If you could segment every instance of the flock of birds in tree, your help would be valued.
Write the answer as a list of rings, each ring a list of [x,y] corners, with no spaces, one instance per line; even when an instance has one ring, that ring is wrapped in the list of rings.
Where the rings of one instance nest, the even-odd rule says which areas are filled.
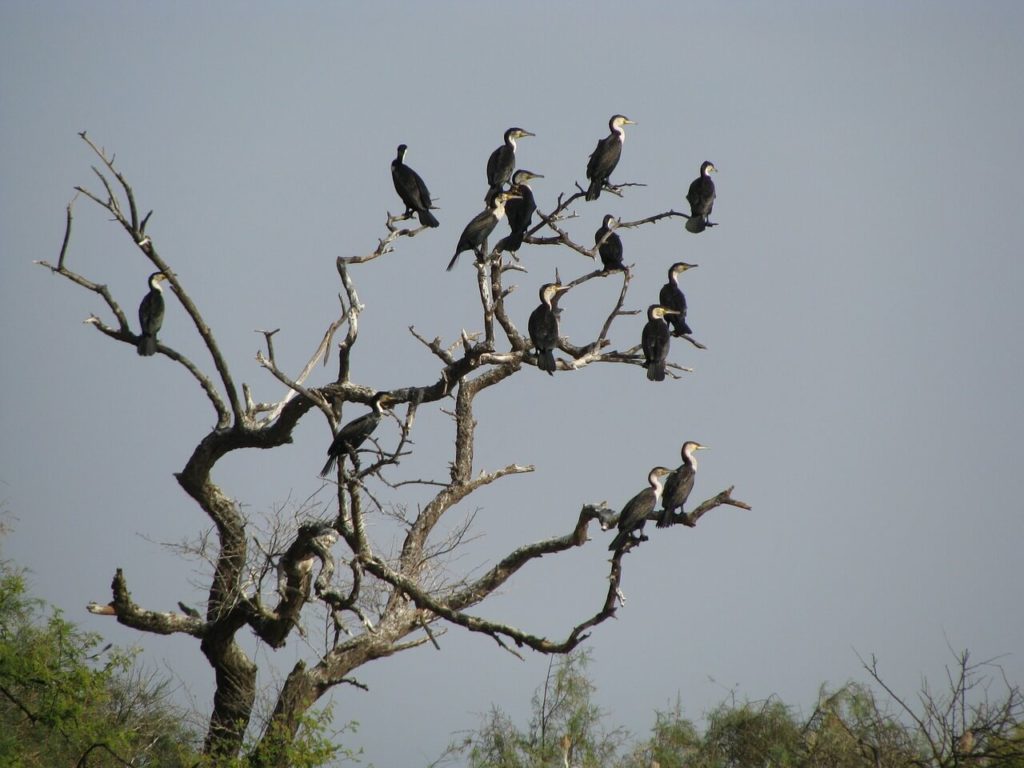
[[[537,207],[529,182],[543,176],[524,169],[515,169],[516,140],[536,135],[517,126],[505,131],[503,144],[491,153],[486,166],[487,190],[484,209],[464,227],[447,270],[453,270],[461,253],[471,249],[480,261],[485,260],[487,240],[503,217],[507,219],[511,231],[496,245],[496,251],[516,253],[523,243]],[[694,453],[707,447],[689,440],[681,448],[682,463],[676,470],[655,466],[648,475],[648,487],[632,497],[622,509],[618,521],[618,532],[608,548],[615,551],[626,549],[646,539],[641,530],[661,503],[658,528],[675,524],[694,525],[683,509],[693,486],[697,463]],[[671,337],[687,336],[692,332],[686,321],[687,303],[677,278],[696,265],[678,261],[669,267],[665,285],[660,289],[659,303],[650,305],[640,340],[647,376],[650,381],[664,381]],[[557,282],[542,285],[539,291],[540,305],[531,313],[528,323],[529,335],[535,350],[537,367],[552,376],[557,368],[554,352],[559,342],[558,299],[570,288]],[[372,410],[339,428],[328,450],[328,459],[320,474],[324,478],[348,456],[357,467],[357,451],[375,430],[389,407],[387,393],[378,391],[371,401]],[[614,115],[609,121],[609,135],[601,139],[589,159],[586,171],[589,184],[584,196],[588,202],[599,199],[619,161],[625,137],[624,126],[636,123],[623,115]],[[422,226],[436,228],[440,223],[433,213],[430,191],[421,176],[404,162],[408,147],[401,143],[391,164],[393,186],[406,207],[405,217],[416,215]],[[161,284],[168,276],[158,271],[149,276],[149,290],[139,306],[140,334],[136,351],[143,356],[155,355],[165,310]],[[699,176],[690,184],[686,197],[692,211],[685,226],[688,231],[698,233],[715,224],[709,220],[717,193],[710,173],[718,170],[708,161],[701,164]],[[595,244],[605,272],[626,271],[621,238],[614,230],[619,221],[609,213],[595,233]]]

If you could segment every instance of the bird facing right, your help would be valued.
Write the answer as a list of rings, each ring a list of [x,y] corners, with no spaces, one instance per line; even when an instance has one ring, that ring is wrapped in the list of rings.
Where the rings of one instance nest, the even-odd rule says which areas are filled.
[[[635,125],[636,123],[625,116],[616,114],[609,119],[609,135],[601,139],[589,159],[586,174],[590,182],[585,198],[588,201],[597,200],[602,190],[609,182],[609,178],[620,158],[625,136],[623,125]]]
[[[699,265],[682,262],[676,262],[668,270],[668,278],[666,284],[662,286],[659,295],[659,301],[660,305],[670,309],[676,310],[679,314],[668,316],[667,320],[672,329],[672,335],[677,337],[691,334],[692,332],[686,321],[687,307],[686,299],[678,284],[678,277],[684,272]]]
[[[660,528],[667,527],[678,521],[690,527],[694,526],[685,513],[684,507],[694,485],[697,462],[695,452],[699,450],[705,450],[709,448],[694,441],[686,441],[681,448],[682,464],[667,477],[662,497],[662,514],[656,525]],[[676,509],[680,510],[678,516],[674,515]]]
[[[328,449],[328,458],[320,473],[320,477],[326,477],[334,467],[336,463],[340,464],[346,457],[350,457],[355,463],[355,452],[379,425],[384,413],[390,407],[386,401],[388,396],[386,392],[378,391],[371,400],[372,411],[352,420],[339,429]]]
[[[141,334],[137,343],[137,353],[141,356],[153,356],[157,350],[157,335],[162,326],[165,312],[165,306],[160,283],[168,278],[167,274],[160,272],[154,272],[148,279],[149,291],[143,298],[138,309],[138,313],[141,329]]]
[[[649,487],[638,493],[626,503],[619,516],[618,526],[619,532],[608,546],[609,550],[617,551],[629,545],[635,545],[644,540],[642,530],[647,520],[648,515],[656,508],[662,496],[663,480],[671,471],[667,468],[658,466],[652,469],[648,475],[648,481]],[[637,538],[632,537],[634,533],[638,534]]]
[[[473,250],[481,262],[484,258],[487,239],[498,223],[505,215],[505,203],[515,195],[500,191],[492,197],[487,208],[476,216],[466,225],[457,244],[455,253],[447,267],[447,271],[451,271],[456,265],[459,255],[466,250]]]

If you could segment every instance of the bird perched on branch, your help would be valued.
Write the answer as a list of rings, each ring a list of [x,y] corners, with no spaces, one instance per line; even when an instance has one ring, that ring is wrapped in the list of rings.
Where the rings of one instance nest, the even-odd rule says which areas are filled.
[[[516,252],[521,246],[525,235],[531,224],[532,216],[537,207],[532,190],[528,184],[529,180],[545,177],[527,170],[521,169],[515,171],[511,178],[512,185],[510,192],[518,197],[509,198],[506,204],[505,213],[510,229],[510,234],[501,240],[495,248],[500,252]]]
[[[139,306],[138,312],[141,329],[141,333],[137,345],[137,353],[142,356],[152,356],[157,350],[157,334],[162,326],[165,310],[165,305],[160,283],[169,278],[164,272],[154,272],[148,279],[149,291],[143,298]]]
[[[660,305],[651,305],[647,313],[648,321],[642,332],[642,348],[645,359],[643,366],[647,369],[647,379],[654,381],[662,381],[665,377],[665,371],[670,342],[670,334],[668,326],[665,320],[666,315],[678,314],[676,310],[669,309]]]
[[[384,413],[388,408],[387,400],[388,396],[386,392],[380,391],[375,394],[371,401],[372,410],[344,425],[337,433],[327,451],[328,459],[320,473],[320,477],[326,477],[334,467],[336,463],[342,462],[346,456],[350,456],[355,464],[355,452],[378,426]]]
[[[587,177],[590,182],[585,198],[589,201],[598,199],[601,191],[608,181],[620,158],[625,136],[623,125],[635,125],[636,123],[625,116],[616,114],[610,118],[609,123],[610,134],[599,141],[594,151],[590,156],[587,167]]]
[[[677,336],[690,335],[692,331],[686,322],[687,306],[686,299],[678,284],[678,276],[690,269],[697,267],[699,265],[677,262],[668,269],[668,280],[661,288],[659,296],[659,304],[669,309],[677,310],[678,314],[668,316],[667,320],[672,329],[672,335]]]
[[[602,225],[595,233],[595,244],[598,248],[599,253],[605,272],[617,270],[627,271],[623,261],[623,246],[620,236],[612,230],[619,224],[618,220],[610,214],[604,216]]]
[[[397,149],[397,156],[391,163],[391,172],[394,186],[397,193],[405,205],[407,217],[411,212],[417,213],[421,226],[438,227],[440,223],[431,212],[431,199],[429,191],[425,183],[419,174],[403,162],[407,151],[407,145],[401,143]]]
[[[531,314],[528,323],[529,334],[537,354],[537,367],[552,375],[556,368],[553,352],[559,341],[558,314],[556,304],[559,296],[570,289],[558,283],[549,283],[542,286],[539,291],[541,303]]]
[[[448,272],[453,269],[461,252],[472,249],[481,261],[485,258],[486,240],[498,223],[505,215],[505,205],[515,195],[511,193],[499,192],[491,198],[487,208],[476,216],[466,225],[457,244],[455,253],[447,267]]]
[[[715,226],[709,220],[716,196],[715,184],[708,174],[717,170],[713,163],[706,161],[701,164],[699,177],[691,183],[686,198],[690,205],[691,211],[691,216],[686,225],[687,230],[693,232],[702,232],[706,227]]]
[[[609,550],[616,551],[621,549],[628,544],[635,545],[646,539],[642,534],[642,530],[649,516],[657,506],[661,498],[663,489],[663,480],[671,471],[667,468],[659,466],[652,469],[648,475],[649,487],[640,492],[627,502],[621,511],[618,523],[619,532],[608,546]],[[635,539],[633,533],[639,534]]]
[[[682,464],[675,470],[670,473],[666,480],[662,497],[662,514],[656,525],[661,528],[671,526],[675,521],[674,516],[675,510],[679,510],[679,521],[688,526],[693,527],[694,523],[689,520],[685,514],[684,506],[693,488],[697,466],[697,461],[694,453],[699,450],[706,450],[707,446],[702,445],[694,441],[686,441],[681,448]]]
[[[516,139],[535,136],[536,135],[517,126],[507,129],[504,135],[504,143],[492,152],[487,162],[486,171],[487,180],[489,187],[486,199],[491,199],[494,195],[502,190],[504,184],[510,180],[515,166]]]

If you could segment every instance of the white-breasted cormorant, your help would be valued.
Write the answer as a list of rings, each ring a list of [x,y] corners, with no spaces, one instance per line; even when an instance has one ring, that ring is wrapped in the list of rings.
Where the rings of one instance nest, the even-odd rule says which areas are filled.
[[[717,172],[717,168],[710,161],[706,161],[701,164],[699,177],[691,183],[686,198],[690,205],[691,211],[691,218],[687,223],[687,229],[692,232],[700,232],[709,226],[714,226],[709,220],[716,196],[715,185],[708,173]]]
[[[665,482],[662,498],[662,515],[657,523],[657,527],[667,527],[673,524],[674,511],[678,509],[680,520],[684,525],[693,526],[686,516],[684,506],[693,488],[697,465],[697,461],[694,453],[698,450],[704,450],[708,447],[693,441],[686,441],[681,448],[682,464],[675,470],[670,473]]]
[[[682,262],[677,262],[668,269],[668,280],[661,288],[659,296],[659,305],[678,311],[677,315],[668,315],[667,320],[672,329],[672,334],[677,337],[693,333],[686,321],[687,307],[685,296],[678,285],[678,276],[689,269],[699,266]]]
[[[635,122],[622,115],[614,115],[609,121],[610,134],[599,141],[594,151],[590,156],[587,167],[587,177],[590,181],[589,187],[586,193],[586,200],[591,201],[598,198],[603,187],[608,184],[608,179],[619,161],[625,136],[623,126],[629,124],[635,126]]]
[[[387,397],[387,392],[381,391],[375,394],[371,402],[372,410],[368,413],[361,416],[347,423],[338,431],[328,449],[328,459],[320,473],[320,477],[326,477],[334,467],[337,462],[343,461],[346,456],[354,455],[356,451],[378,426],[384,413],[388,409],[388,405],[384,402]]]
[[[538,368],[547,372],[552,375],[556,368],[553,350],[557,347],[559,340],[558,318],[556,305],[558,296],[570,289],[557,283],[549,283],[542,286],[539,291],[541,303],[531,314],[528,323],[529,334],[536,351]]]
[[[623,261],[623,246],[620,236],[612,230],[619,223],[613,215],[607,214],[604,218],[601,226],[595,233],[595,245],[599,244],[598,249],[604,271],[611,271],[616,270],[627,271]]]
[[[657,506],[662,496],[663,480],[671,471],[667,468],[659,466],[652,469],[648,475],[649,487],[638,493],[624,506],[620,514],[618,524],[618,533],[609,545],[608,549],[614,551],[621,549],[628,544],[633,545],[643,542],[642,530],[649,516]],[[633,533],[641,534],[634,539]]]
[[[665,370],[670,342],[670,331],[664,316],[677,312],[659,305],[651,305],[647,313],[648,321],[642,330],[642,348],[645,359],[643,366],[647,369],[647,379],[654,381],[662,381],[665,377]]]
[[[532,190],[527,183],[531,180],[545,177],[524,169],[520,169],[515,171],[511,178],[511,192],[518,196],[509,199],[505,208],[505,213],[510,229],[510,234],[501,240],[496,246],[496,250],[501,251],[516,252],[521,246],[525,235],[531,224],[533,214],[536,210],[536,204]]]
[[[515,166],[516,139],[535,136],[536,135],[517,126],[507,129],[504,135],[504,143],[492,152],[488,160],[486,170],[487,181],[489,186],[487,197],[489,199],[503,188],[503,185],[509,181]]]
[[[148,278],[149,291],[142,300],[138,310],[141,332],[137,345],[137,353],[142,356],[152,356],[157,350],[157,334],[162,326],[165,310],[165,306],[160,283],[168,278],[164,272],[155,272]]]
[[[404,158],[407,151],[407,145],[402,144],[397,147],[397,156],[391,163],[391,172],[394,186],[396,191],[406,207],[406,216],[413,212],[417,213],[421,226],[438,227],[440,223],[431,212],[431,199],[429,191],[422,178],[416,171],[404,164]]]
[[[493,196],[487,208],[476,216],[466,225],[457,244],[455,253],[447,267],[448,272],[453,269],[461,252],[472,249],[480,260],[484,259],[487,238],[501,219],[505,214],[505,203],[515,195],[504,192],[500,192]]]

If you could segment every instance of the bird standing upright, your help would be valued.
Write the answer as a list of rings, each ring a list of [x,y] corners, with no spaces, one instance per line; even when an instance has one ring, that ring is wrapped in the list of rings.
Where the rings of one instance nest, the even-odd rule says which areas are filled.
[[[643,366],[647,369],[647,379],[654,381],[663,381],[665,377],[665,371],[670,342],[670,334],[668,326],[664,318],[668,315],[675,314],[676,310],[668,309],[659,305],[651,305],[648,310],[648,321],[642,332],[642,348],[645,359]]]
[[[648,515],[652,513],[661,499],[663,487],[663,478],[670,473],[670,469],[660,466],[652,469],[648,475],[649,487],[638,493],[624,505],[619,517],[618,526],[619,532],[608,546],[609,550],[616,551],[621,549],[627,544],[635,545],[644,540],[642,530],[647,520]],[[639,537],[633,538],[633,533],[639,533]]]
[[[356,418],[343,426],[334,437],[327,451],[328,459],[320,473],[320,477],[326,477],[336,464],[342,462],[346,456],[351,456],[355,462],[355,452],[378,426],[384,413],[388,408],[385,402],[387,396],[386,392],[380,391],[375,394],[371,401],[372,410],[368,413]]]
[[[148,278],[149,291],[143,298],[139,306],[138,313],[141,329],[141,335],[137,343],[137,353],[141,356],[152,356],[157,350],[157,335],[162,326],[165,312],[165,305],[160,283],[169,278],[164,272],[155,272]]]
[[[693,232],[701,232],[707,227],[714,226],[709,219],[716,196],[715,184],[708,174],[717,170],[713,163],[706,161],[701,164],[699,177],[690,184],[686,197],[691,209],[691,218],[687,221],[686,230]]]
[[[693,441],[686,441],[681,448],[682,464],[675,470],[670,473],[665,482],[662,498],[662,514],[656,525],[660,527],[667,527],[678,521],[674,517],[675,510],[679,509],[678,522],[691,527],[695,524],[690,522],[685,513],[684,506],[693,488],[697,465],[697,461],[694,453],[699,450],[704,450],[708,447]]]
[[[659,296],[659,304],[669,309],[677,310],[678,314],[668,316],[667,320],[672,329],[672,334],[677,337],[691,334],[693,332],[686,322],[687,306],[686,299],[678,284],[678,276],[690,269],[697,267],[699,265],[677,262],[668,269],[668,278],[666,284],[662,286]]]
[[[486,240],[497,224],[505,215],[505,205],[514,195],[504,192],[498,192],[491,200],[487,208],[476,216],[466,225],[457,244],[455,253],[447,267],[447,271],[451,271],[454,267],[461,252],[472,249],[481,261],[485,258]]]
[[[524,169],[519,169],[514,172],[511,179],[511,193],[517,196],[509,199],[506,204],[505,211],[510,230],[510,234],[497,243],[496,250],[501,251],[516,252],[521,246],[525,235],[531,224],[532,216],[537,207],[534,196],[528,182],[535,178],[544,178],[543,176]]]
[[[628,271],[623,262],[623,246],[620,236],[612,230],[618,225],[618,221],[610,214],[606,214],[601,226],[595,233],[595,246],[597,247],[605,272],[617,270]]]
[[[587,167],[587,177],[590,181],[585,197],[587,201],[597,200],[603,187],[608,184],[608,179],[615,168],[620,158],[625,136],[623,125],[635,125],[636,123],[625,116],[616,114],[609,121],[610,134],[599,141],[594,151],[590,156]]]
[[[404,160],[407,150],[407,145],[401,143],[397,149],[397,156],[391,163],[391,172],[394,186],[396,191],[406,207],[406,216],[413,212],[417,213],[421,226],[438,227],[440,223],[431,212],[431,199],[429,191],[423,180],[416,171],[404,164]]]
[[[549,283],[542,286],[539,291],[541,303],[531,314],[528,323],[529,334],[537,353],[537,367],[552,375],[556,368],[553,352],[559,341],[558,315],[556,305],[558,297],[569,289],[557,283]]]
[[[515,164],[516,139],[535,136],[535,134],[518,127],[512,127],[505,131],[503,144],[492,152],[488,159],[486,170],[486,176],[489,187],[486,199],[489,200],[494,195],[502,190],[504,184],[510,180]]]

